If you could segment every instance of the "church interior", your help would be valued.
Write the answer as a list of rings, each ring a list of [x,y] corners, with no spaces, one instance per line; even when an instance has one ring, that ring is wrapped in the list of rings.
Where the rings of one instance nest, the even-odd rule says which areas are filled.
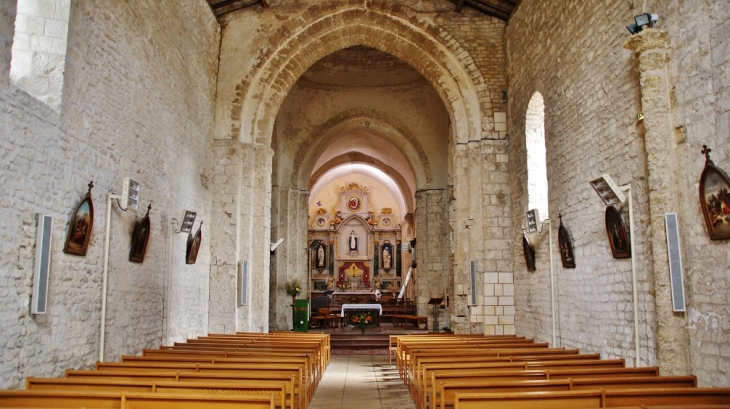
[[[28,377],[63,377],[67,369],[85,370],[151,349],[217,334],[300,336],[321,347],[323,328],[350,325],[372,307],[378,325],[397,325],[399,317],[431,335],[495,338],[523,337],[557,348],[597,354],[604,360],[624,359],[627,368],[655,367],[662,376],[694,376],[699,387],[730,388],[730,39],[730,9],[724,1],[598,0],[183,0],[170,1],[14,0],[0,2],[0,118],[2,150],[0,209],[0,389],[23,389]]]

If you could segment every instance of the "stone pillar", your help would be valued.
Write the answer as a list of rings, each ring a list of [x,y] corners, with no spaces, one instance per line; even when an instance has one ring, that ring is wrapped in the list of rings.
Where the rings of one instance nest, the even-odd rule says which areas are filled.
[[[416,191],[416,252],[417,266],[415,275],[417,314],[429,317],[429,328],[432,328],[432,306],[427,304],[432,297],[442,297],[449,292],[453,275],[451,245],[449,238],[448,219],[448,204],[447,191],[442,189]],[[440,324],[444,322],[440,312]]]
[[[510,236],[514,230],[511,226],[509,191],[508,145],[506,141],[485,140],[456,146],[454,158],[454,198],[451,222],[454,240],[454,267],[453,286],[455,293],[452,304],[452,329],[459,333],[514,334],[514,291],[511,244]],[[475,262],[476,280],[476,305],[471,306],[471,261]]]
[[[270,298],[269,320],[272,329],[281,330],[287,330],[292,329],[292,318],[291,297],[284,292],[283,285],[296,277],[303,286],[299,299],[308,296],[309,275],[307,268],[307,241],[308,193],[297,189],[273,187],[272,194],[272,207],[271,238],[273,243],[282,237],[285,241],[276,249],[275,254],[271,257]]]
[[[650,242],[651,248],[647,253],[652,255],[655,299],[657,320],[657,348],[660,371],[665,375],[688,375],[690,371],[688,346],[689,338],[686,327],[686,319],[682,313],[673,313],[664,220],[664,213],[678,211],[677,173],[680,161],[676,151],[672,114],[671,87],[669,80],[668,66],[670,47],[668,33],[654,29],[647,29],[627,39],[624,47],[636,53],[639,61],[639,67],[642,111],[644,115],[645,145],[647,155],[650,225]]]
[[[271,170],[273,153],[269,147],[229,140],[218,140],[213,143],[214,164],[213,169],[213,195],[211,216],[211,263],[209,293],[209,331],[229,333],[236,331],[268,331],[270,218]],[[246,305],[238,305],[238,264],[244,260],[248,261],[248,296]]]

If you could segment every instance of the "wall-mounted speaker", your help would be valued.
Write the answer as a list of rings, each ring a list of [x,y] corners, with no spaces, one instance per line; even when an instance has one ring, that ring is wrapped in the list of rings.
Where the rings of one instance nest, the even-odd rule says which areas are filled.
[[[242,306],[247,304],[248,280],[248,260],[243,260],[239,265],[239,305]]]
[[[477,305],[477,293],[476,288],[477,284],[476,275],[476,263],[473,259],[471,262],[470,260],[470,271],[471,293],[471,305]]]
[[[34,268],[34,273],[33,288],[31,302],[31,314],[45,314],[47,309],[48,288],[51,256],[52,217],[47,215],[38,215],[38,223],[36,247],[36,254]]]
[[[673,307],[673,311],[678,312],[683,312],[686,310],[685,301],[685,297],[683,279],[683,271],[681,257],[681,251],[678,227],[677,213],[665,213],[665,223],[667,236],[669,267],[670,272],[671,290]]]

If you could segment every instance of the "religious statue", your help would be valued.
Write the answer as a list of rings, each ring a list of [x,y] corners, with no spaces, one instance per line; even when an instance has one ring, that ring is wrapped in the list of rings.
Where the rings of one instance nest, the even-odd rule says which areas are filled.
[[[358,237],[354,230],[351,233],[349,240],[349,250],[352,251],[357,251],[358,245]]]
[[[334,291],[335,289],[335,280],[333,275],[329,275],[328,280],[326,286],[326,291]]]
[[[372,211],[368,211],[368,216],[366,220],[368,224],[372,226],[376,226],[377,222]]]
[[[342,222],[342,215],[340,211],[337,211],[334,218],[331,222],[330,224],[333,228]]]
[[[376,290],[380,290],[381,288],[381,281],[379,275],[376,275],[374,278],[374,286]]]
[[[387,270],[391,268],[391,256],[390,252],[389,247],[384,247],[382,256],[383,260],[383,267],[386,271]]]
[[[324,268],[325,266],[325,253],[324,246],[323,244],[319,244],[317,252],[317,267],[320,268]]]

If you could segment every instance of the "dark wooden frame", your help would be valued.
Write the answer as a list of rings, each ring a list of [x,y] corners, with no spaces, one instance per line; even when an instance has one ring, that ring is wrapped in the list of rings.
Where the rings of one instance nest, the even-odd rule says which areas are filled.
[[[136,223],[133,231],[130,248],[129,259],[130,262],[143,263],[149,241],[150,229],[149,213],[152,205],[149,205],[146,215],[140,221]]]
[[[700,177],[699,190],[699,195],[700,205],[705,221],[709,235],[711,240],[719,240],[730,239],[730,214],[723,213],[730,210],[730,177],[709,158],[710,149],[704,146],[703,152],[706,156],[705,166]]]
[[[70,219],[66,238],[63,249],[64,253],[85,256],[87,252],[88,246],[93,228],[94,214],[93,202],[91,196],[91,190],[93,187],[93,180],[88,185],[88,191],[84,198],[78,203]],[[87,218],[82,218],[85,213],[89,214]],[[87,211],[82,211],[86,205],[88,207]]]
[[[202,222],[194,236],[190,233],[188,237],[186,253],[186,264],[195,264],[196,262],[199,250],[202,240]]]
[[[609,242],[613,257],[617,259],[631,258],[631,253],[630,238],[624,226],[620,212],[613,206],[607,206],[605,216],[605,221],[607,236]]]
[[[528,271],[536,271],[535,251],[529,243],[529,239],[524,229],[523,230],[523,236],[522,240],[524,257],[525,257],[526,266]]]
[[[558,233],[558,242],[559,250],[562,262],[564,268],[576,268],[575,259],[575,255],[573,246],[569,231],[567,229],[564,225],[562,221],[562,215],[559,215],[560,221]]]

